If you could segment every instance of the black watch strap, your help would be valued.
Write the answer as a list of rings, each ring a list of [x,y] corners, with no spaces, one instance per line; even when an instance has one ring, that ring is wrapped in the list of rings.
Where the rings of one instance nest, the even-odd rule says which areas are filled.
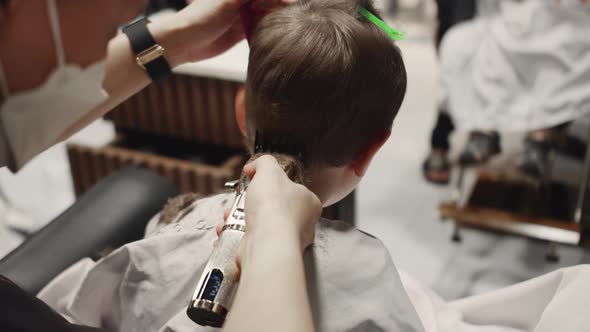
[[[154,82],[158,83],[166,79],[171,76],[172,72],[169,64],[166,59],[162,56],[144,65],[146,71],[150,77]]]
[[[126,34],[130,42],[133,51],[137,56],[148,50],[158,45],[153,37],[147,27],[148,20],[144,17],[135,21],[124,27],[122,31]],[[151,79],[156,82],[160,82],[169,77],[172,73],[171,68],[164,56],[160,56],[146,63],[141,64],[138,57],[138,64],[144,68]]]

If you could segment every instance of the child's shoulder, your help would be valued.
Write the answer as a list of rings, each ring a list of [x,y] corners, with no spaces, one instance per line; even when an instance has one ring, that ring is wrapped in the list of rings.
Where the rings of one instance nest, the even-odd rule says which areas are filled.
[[[422,327],[402,284],[399,275],[387,248],[379,239],[342,221],[324,219],[316,227],[315,243],[305,253],[304,258],[308,287],[312,301],[312,310],[314,315],[322,317],[317,330],[330,331],[423,331]],[[313,297],[320,300],[314,302]]]
[[[353,250],[366,250],[377,251],[387,253],[387,250],[383,243],[375,236],[359,229],[349,223],[339,220],[333,220],[322,218],[316,227],[314,246],[320,249],[330,249],[335,246],[341,247],[344,246]]]
[[[150,220],[146,228],[145,237],[163,234],[174,231],[180,226],[184,228],[209,229],[214,228],[223,221],[223,215],[226,209],[230,208],[234,197],[234,193],[224,193],[202,198],[197,195],[181,195],[170,200],[159,213]]]
[[[352,225],[343,221],[322,219],[320,223],[316,226],[315,240],[313,245],[306,255],[313,255],[319,264],[320,269],[325,268],[325,272],[331,275],[345,274],[352,278],[363,278],[382,273],[385,271],[395,272],[396,270],[389,252],[381,240],[374,236],[358,229]],[[361,272],[361,266],[365,272]],[[357,275],[356,271],[363,275]]]

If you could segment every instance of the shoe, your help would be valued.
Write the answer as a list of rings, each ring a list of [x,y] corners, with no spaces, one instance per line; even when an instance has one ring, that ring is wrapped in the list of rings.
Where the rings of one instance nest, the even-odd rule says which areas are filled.
[[[477,131],[471,133],[469,140],[465,149],[461,154],[459,158],[459,163],[463,166],[469,166],[487,162],[490,158],[500,153],[501,152],[500,143],[500,138],[498,132],[486,133]]]
[[[432,183],[441,185],[445,185],[449,183],[450,175],[450,164],[446,156],[446,152],[440,153],[431,152],[423,163],[422,167],[423,175],[427,181]]]
[[[536,179],[544,179],[546,175],[549,153],[551,149],[551,145],[546,142],[538,141],[528,138],[525,140],[524,157],[518,167],[520,171],[529,176]]]

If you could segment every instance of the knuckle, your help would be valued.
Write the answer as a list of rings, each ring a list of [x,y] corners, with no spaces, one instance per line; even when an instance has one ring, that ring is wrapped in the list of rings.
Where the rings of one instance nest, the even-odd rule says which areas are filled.
[[[275,162],[276,164],[276,159],[272,156],[267,154],[260,157],[259,156],[259,160],[263,163],[270,163]]]

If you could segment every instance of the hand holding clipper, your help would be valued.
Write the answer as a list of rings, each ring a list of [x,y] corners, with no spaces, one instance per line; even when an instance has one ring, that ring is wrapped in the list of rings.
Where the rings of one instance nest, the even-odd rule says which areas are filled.
[[[186,313],[192,320],[201,325],[206,326],[221,327],[232,305],[234,297],[238,287],[238,268],[236,262],[241,239],[244,235],[246,223],[244,211],[246,195],[249,183],[248,176],[243,175],[242,180],[228,183],[226,185],[236,190],[236,195],[225,224],[222,230],[217,244],[201,276]],[[298,183],[302,183],[301,164],[292,157],[281,155],[276,155],[280,165],[291,181]],[[316,221],[322,206],[314,195],[316,201],[317,209],[311,209],[309,215],[318,215],[309,219]],[[304,237],[313,239],[313,234]],[[244,171],[248,174],[248,165]]]
[[[245,222],[244,207],[248,178],[243,175],[242,180],[226,183],[226,187],[230,187],[236,190],[236,195],[225,224],[222,229],[218,242],[208,262],[196,288],[186,314],[199,325],[218,327],[222,326],[233,301],[238,283],[238,269],[236,260],[239,246],[245,231]]]

